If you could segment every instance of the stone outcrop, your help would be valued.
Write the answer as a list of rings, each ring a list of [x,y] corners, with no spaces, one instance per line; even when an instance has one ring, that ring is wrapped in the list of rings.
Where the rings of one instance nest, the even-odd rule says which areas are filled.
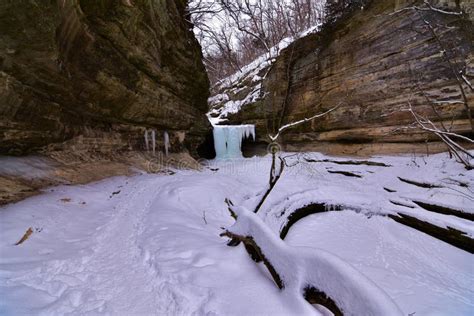
[[[203,139],[209,127],[205,116],[209,86],[207,75],[201,61],[201,50],[185,18],[186,0],[67,0],[47,1],[8,0],[0,2],[0,154],[22,154],[39,150],[115,151],[144,148],[143,136],[145,129],[156,129],[158,146],[162,145],[162,132],[169,131],[172,151],[177,151],[186,148],[192,152]]]
[[[133,151],[124,151],[112,157],[110,152],[88,150],[84,151],[72,150],[70,146],[67,150],[49,152],[49,157],[37,155],[31,155],[19,157],[5,156],[0,156],[0,207],[5,204],[15,202],[40,193],[53,186],[83,184],[100,180],[108,177],[117,176],[132,175],[143,172],[170,175],[174,174],[176,169],[188,170],[203,168],[200,164],[186,152],[176,153],[171,153],[166,157],[162,153],[156,154]]]
[[[336,105],[341,104],[335,111],[324,117],[288,130],[284,136],[283,142],[287,150],[317,150],[338,154],[360,154],[439,151],[446,149],[433,136],[409,127],[415,119],[406,111],[409,101],[418,113],[446,126],[461,134],[472,135],[472,131],[459,83],[455,75],[461,71],[467,80],[474,82],[474,30],[472,22],[472,4],[468,1],[440,1],[432,3],[446,10],[458,11],[462,8],[469,13],[462,16],[437,12],[433,10],[406,9],[414,4],[423,7],[423,1],[403,1],[384,0],[372,1],[362,10],[357,10],[340,19],[336,24],[327,26],[322,31],[297,40],[280,54],[268,75],[263,81],[264,99],[244,106],[239,112],[228,116],[230,123],[256,124],[258,139],[266,141],[266,135],[277,127],[327,110]],[[462,86],[472,113],[474,105],[474,93],[463,80]],[[434,33],[426,24],[433,25]]]

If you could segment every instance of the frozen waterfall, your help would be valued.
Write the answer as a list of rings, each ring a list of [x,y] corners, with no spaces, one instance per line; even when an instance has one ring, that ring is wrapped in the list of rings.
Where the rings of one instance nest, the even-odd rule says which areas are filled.
[[[214,125],[213,127],[214,145],[216,153],[216,159],[235,158],[242,158],[242,154],[241,150],[242,140],[251,136],[255,142],[255,126],[248,124],[246,125]]]

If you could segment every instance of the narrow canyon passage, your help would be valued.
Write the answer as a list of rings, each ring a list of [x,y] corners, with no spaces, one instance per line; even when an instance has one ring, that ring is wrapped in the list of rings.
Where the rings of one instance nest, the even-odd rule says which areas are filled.
[[[51,0],[0,0],[0,316],[37,315],[157,315],[161,316],[362,315],[474,315],[474,0],[465,0]]]

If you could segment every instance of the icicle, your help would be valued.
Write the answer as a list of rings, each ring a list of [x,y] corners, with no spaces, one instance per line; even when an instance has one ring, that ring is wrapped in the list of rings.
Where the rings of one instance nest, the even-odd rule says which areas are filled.
[[[153,155],[155,155],[156,143],[155,134],[155,130],[153,130],[151,131],[152,143],[152,151]]]
[[[170,145],[168,132],[166,130],[164,133],[164,144],[165,152],[165,156],[168,156],[169,145]]]
[[[245,136],[245,126],[243,127],[238,129],[238,133],[239,145],[239,150],[241,150],[242,142]]]
[[[148,131],[145,129],[144,137],[146,149],[147,153],[149,150],[149,142],[148,135]]]

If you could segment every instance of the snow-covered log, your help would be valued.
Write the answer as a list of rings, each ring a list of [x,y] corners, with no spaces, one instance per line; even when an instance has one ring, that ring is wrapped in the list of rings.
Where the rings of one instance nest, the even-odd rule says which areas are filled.
[[[299,301],[303,304],[302,298],[314,294],[321,296],[326,296],[329,302],[334,302],[335,306],[326,306],[336,314],[357,315],[402,315],[401,311],[391,298],[380,288],[359,271],[338,257],[328,252],[319,249],[295,247],[290,247],[271,231],[269,227],[254,213],[243,207],[238,207],[230,205],[229,210],[236,220],[235,224],[220,235],[238,239],[248,246],[254,248],[260,255],[278,287],[282,290],[283,295],[295,302]],[[303,310],[305,306],[300,306]]]

